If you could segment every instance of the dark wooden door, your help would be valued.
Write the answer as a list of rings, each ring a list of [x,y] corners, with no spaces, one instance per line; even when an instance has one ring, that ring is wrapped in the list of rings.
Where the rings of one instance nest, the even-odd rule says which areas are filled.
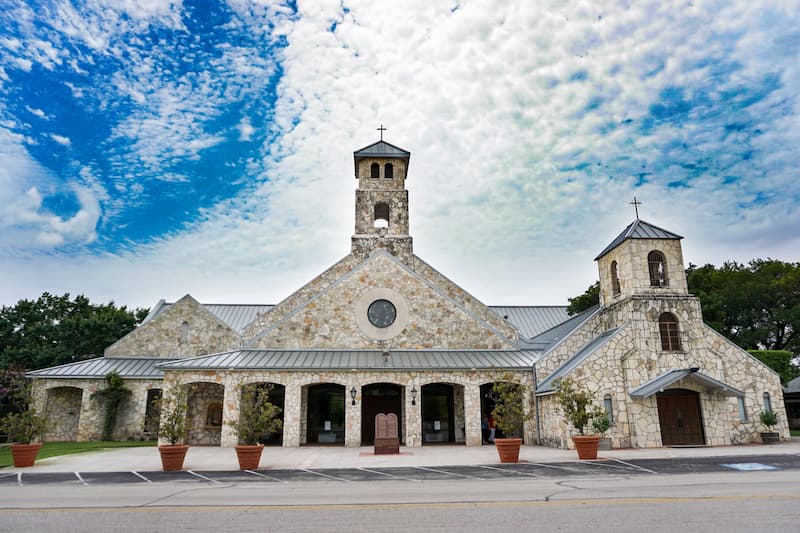
[[[375,436],[375,416],[380,413],[386,414],[394,413],[400,421],[401,416],[401,387],[397,385],[387,384],[375,384],[366,386],[362,388],[362,426],[361,437],[362,445],[373,445]],[[402,429],[399,424],[398,431],[398,437],[402,440]]]
[[[663,446],[686,445],[704,445],[705,443],[699,397],[697,392],[681,389],[676,389],[657,394],[657,401],[662,441]]]

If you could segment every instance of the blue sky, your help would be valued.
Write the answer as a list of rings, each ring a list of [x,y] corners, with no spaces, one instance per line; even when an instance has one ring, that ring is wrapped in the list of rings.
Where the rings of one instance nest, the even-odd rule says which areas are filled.
[[[800,248],[800,190],[797,161],[800,127],[800,3],[747,1],[691,2],[545,2],[203,1],[115,0],[25,2],[0,0],[0,271],[0,305],[47,291],[85,293],[93,299],[142,306],[190,293],[202,301],[276,303],[348,252],[353,223],[352,151],[377,140],[376,126],[387,125],[386,139],[411,151],[411,228],[418,254],[489,304],[562,304],[597,278],[593,257],[634,217],[628,202],[638,196],[642,218],[683,235],[686,262],[702,263],[768,257],[797,262]]]

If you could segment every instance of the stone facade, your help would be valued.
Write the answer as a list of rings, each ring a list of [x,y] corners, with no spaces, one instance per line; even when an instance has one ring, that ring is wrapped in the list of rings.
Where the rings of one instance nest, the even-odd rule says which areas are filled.
[[[220,352],[232,349],[241,344],[239,335],[204,308],[191,295],[186,295],[174,304],[166,311],[160,314],[142,326],[135,329],[107,348],[105,352],[105,356],[136,356],[161,357],[173,359]]]

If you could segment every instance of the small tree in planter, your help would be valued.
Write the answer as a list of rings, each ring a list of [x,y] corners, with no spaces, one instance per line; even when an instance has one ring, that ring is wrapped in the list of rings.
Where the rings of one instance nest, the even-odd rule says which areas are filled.
[[[559,382],[557,397],[558,402],[567,420],[577,429],[579,434],[572,437],[575,446],[580,459],[596,459],[600,435],[596,434],[588,435],[584,433],[585,429],[596,419],[606,418],[606,424],[600,423],[600,427],[607,425],[608,420],[604,412],[599,408],[593,405],[591,394],[587,391],[579,389],[573,381],[568,378],[562,378]]]
[[[93,399],[100,399],[103,403],[105,408],[103,429],[101,439],[105,441],[109,441],[113,440],[113,432],[116,426],[120,406],[124,400],[128,399],[131,395],[132,391],[124,386],[124,380],[115,370],[105,375],[106,388],[95,392],[91,395]]]
[[[283,424],[279,417],[282,409],[270,402],[270,393],[273,385],[249,385],[241,387],[240,415],[238,421],[232,421],[228,423],[237,435],[241,444],[235,447],[241,470],[253,470],[258,468],[264,446],[262,442],[282,429]]]
[[[7,434],[15,467],[26,467],[33,466],[42,444],[33,442],[42,436],[46,427],[46,420],[37,413],[33,405],[30,383],[20,373],[17,379],[3,388],[4,400],[10,408],[11,412],[7,413],[0,421],[0,431]]]
[[[161,421],[159,426],[158,435],[159,440],[169,442],[158,447],[160,452],[163,471],[182,470],[185,456],[188,450],[188,445],[183,444],[187,431],[187,424],[186,417],[188,409],[187,399],[188,391],[179,381],[174,380],[166,388],[169,392],[161,397]]]
[[[524,423],[527,419],[528,415],[525,410],[525,385],[515,382],[515,377],[510,374],[506,374],[492,385],[491,399],[495,402],[492,412],[492,416],[497,427],[506,438],[495,438],[495,445],[502,463],[514,463],[518,462],[524,427]]]
[[[772,429],[778,425],[778,418],[776,413],[771,410],[765,410],[760,413],[759,418],[761,422],[768,430],[760,433],[762,442],[766,444],[774,444],[780,442],[780,434]]]

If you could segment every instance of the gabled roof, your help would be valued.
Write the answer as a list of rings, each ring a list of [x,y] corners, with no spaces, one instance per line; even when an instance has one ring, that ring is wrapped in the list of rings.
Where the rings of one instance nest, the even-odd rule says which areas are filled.
[[[501,316],[505,318],[518,329],[521,337],[528,339],[561,324],[570,319],[566,306],[490,306],[490,308]]]
[[[667,387],[684,378],[688,377],[709,389],[714,390],[728,396],[733,396],[744,397],[744,393],[738,389],[726,384],[707,375],[699,372],[699,368],[690,368],[686,369],[676,369],[666,372],[635,389],[628,394],[632,398],[646,398],[664,390]]]
[[[272,309],[275,305],[249,304],[199,304],[204,308],[225,324],[238,333],[242,333],[246,325],[253,321],[257,316]],[[148,322],[169,309],[173,304],[161,300],[150,312],[143,321],[142,325]]]
[[[681,236],[637,218],[618,235],[594,260],[598,260],[627,239],[680,239],[684,238]]]
[[[358,150],[354,152],[354,161],[357,163],[360,159],[367,158],[395,158],[410,159],[410,152],[389,143],[385,141],[381,140]]]
[[[800,393],[800,377],[797,377],[787,383],[787,385],[784,389],[784,393]]]
[[[621,328],[614,328],[604,332],[590,341],[580,350],[566,361],[558,368],[554,371],[544,380],[540,383],[536,390],[537,395],[549,394],[556,391],[556,382],[561,378],[568,374],[583,362],[599,348],[612,338]]]
[[[534,352],[511,350],[425,350],[391,351],[387,357],[380,350],[275,350],[245,349],[222,353],[165,362],[158,367],[162,369],[197,370],[254,370],[258,369],[277,370],[367,370],[371,369],[390,370],[480,369],[511,369],[530,368],[537,357]]]
[[[155,364],[167,362],[169,359],[146,357],[100,357],[27,372],[27,376],[39,378],[104,378],[109,372],[116,371],[124,379],[162,379],[163,373]]]

